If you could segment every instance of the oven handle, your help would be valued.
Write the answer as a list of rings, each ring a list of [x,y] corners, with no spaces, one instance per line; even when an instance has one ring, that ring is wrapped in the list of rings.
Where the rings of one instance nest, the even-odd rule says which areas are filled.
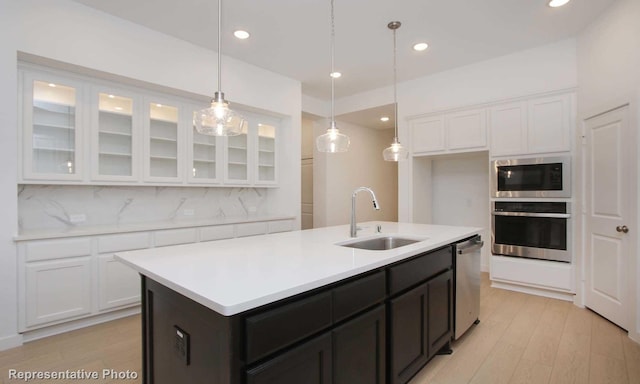
[[[518,212],[510,212],[494,211],[491,215],[498,216],[507,216],[526,217],[549,218],[562,218],[567,219],[571,217],[571,214],[549,213],[540,213]]]

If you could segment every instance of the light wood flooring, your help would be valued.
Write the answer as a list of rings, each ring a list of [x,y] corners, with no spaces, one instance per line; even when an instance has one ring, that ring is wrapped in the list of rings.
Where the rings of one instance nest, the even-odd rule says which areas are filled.
[[[589,310],[577,308],[572,303],[491,288],[487,273],[482,276],[480,324],[471,328],[462,338],[454,343],[452,355],[436,356],[409,384],[505,383],[562,384],[640,383],[640,346],[629,339],[624,331]],[[19,371],[40,371],[83,370],[102,372],[103,368],[118,371],[132,370],[138,373],[138,380],[57,380],[41,381],[33,380],[28,383],[140,383],[141,351],[140,316],[123,319],[28,343],[21,347],[0,353],[0,383],[5,384],[22,382],[8,379],[9,368]]]

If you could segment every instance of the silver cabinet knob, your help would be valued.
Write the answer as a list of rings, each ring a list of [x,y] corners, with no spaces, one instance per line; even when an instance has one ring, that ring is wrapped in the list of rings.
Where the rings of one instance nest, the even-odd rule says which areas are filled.
[[[628,233],[629,230],[627,226],[625,225],[621,226],[617,226],[616,229],[617,232],[626,233]]]

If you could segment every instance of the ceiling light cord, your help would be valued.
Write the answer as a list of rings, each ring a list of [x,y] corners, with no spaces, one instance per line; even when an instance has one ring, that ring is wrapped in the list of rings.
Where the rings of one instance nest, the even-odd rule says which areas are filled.
[[[335,57],[335,28],[334,5],[334,0],[331,0],[330,5],[331,9],[330,13],[331,31],[331,41],[330,45],[331,53],[331,75],[330,73],[331,81],[331,127],[335,127],[335,84],[335,76],[334,78],[335,71],[334,67]]]
[[[393,64],[394,78],[393,76],[394,84],[394,111],[395,139],[397,142],[398,134],[398,117],[397,94],[397,54],[396,33],[396,29],[393,29],[394,50],[393,57]]]
[[[218,0],[218,93],[220,93],[222,89],[221,84],[222,79],[221,72],[221,63],[222,59],[221,50],[222,30],[221,26],[222,22],[222,0]]]

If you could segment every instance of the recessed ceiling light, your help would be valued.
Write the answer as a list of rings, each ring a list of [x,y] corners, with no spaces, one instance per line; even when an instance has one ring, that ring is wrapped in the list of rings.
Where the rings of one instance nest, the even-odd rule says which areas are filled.
[[[112,94],[109,94],[108,97],[112,99],[116,97]]]
[[[387,116],[384,116],[379,119],[383,122],[386,122],[390,120],[391,119]]]
[[[549,6],[554,8],[556,7],[560,7],[568,3],[571,0],[550,0],[548,3]]]
[[[246,31],[242,30],[238,30],[234,31],[234,36],[239,39],[243,40],[248,38],[250,37],[250,33]]]
[[[115,107],[114,108],[114,109],[119,111],[123,110],[123,108],[118,106],[117,106]]]
[[[49,83],[48,86],[51,87],[56,87],[56,84],[52,83]]]
[[[427,49],[429,44],[422,42],[414,45],[413,48],[416,51],[423,51]]]
[[[343,75],[339,72],[335,71],[331,73],[330,72],[330,76],[334,78],[339,78]]]
[[[156,107],[161,108],[162,106],[162,104],[158,104],[160,103],[156,104]]]

